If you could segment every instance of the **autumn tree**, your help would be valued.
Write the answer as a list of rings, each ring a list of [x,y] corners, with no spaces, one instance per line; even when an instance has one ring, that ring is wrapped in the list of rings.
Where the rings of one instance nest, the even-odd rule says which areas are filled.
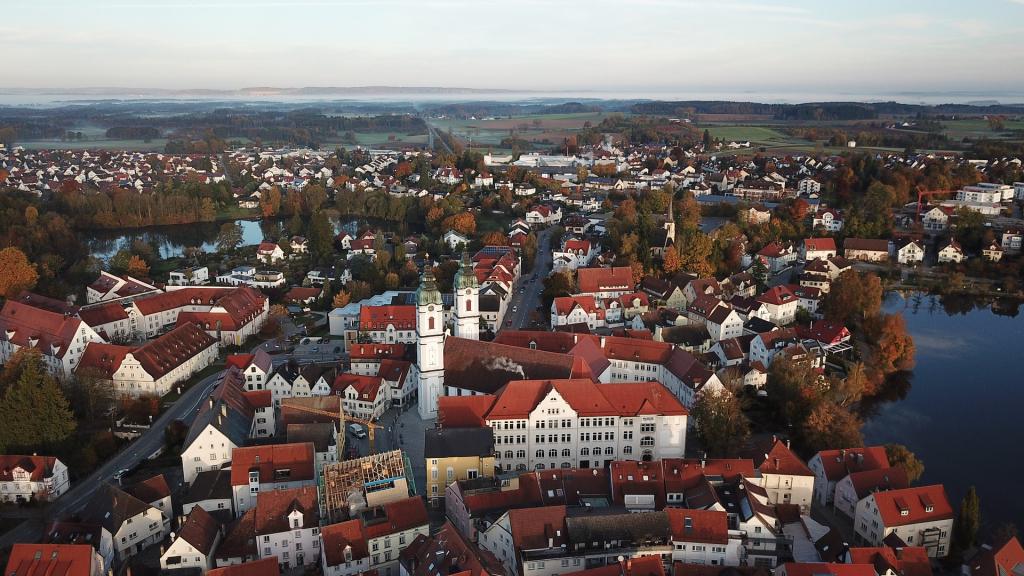
[[[822,377],[809,359],[805,357],[796,358],[786,353],[780,353],[772,360],[767,380],[766,389],[769,399],[779,416],[783,418],[788,425],[796,425],[805,421],[810,413],[822,400]]]
[[[260,196],[259,202],[261,213],[265,218],[276,216],[280,210],[282,198],[280,191],[276,186],[272,187],[264,191]]]
[[[865,391],[869,386],[869,381],[866,369],[863,363],[858,362],[850,365],[847,370],[846,378],[831,378],[827,394],[829,400],[838,406],[848,408],[860,401]]]
[[[86,423],[97,423],[106,416],[108,410],[114,406],[114,398],[113,389],[101,370],[91,367],[80,367],[72,378],[66,379],[63,383],[63,392],[78,419]]]
[[[711,258],[714,246],[710,237],[699,230],[695,230],[681,235],[677,247],[681,263],[681,269],[703,278],[713,276],[715,271]]]
[[[536,259],[538,248],[538,240],[536,234],[531,231],[526,237],[523,242],[521,248],[522,255],[524,259],[524,267],[528,270],[532,271]]]
[[[469,212],[461,212],[452,215],[444,219],[442,226],[443,231],[453,230],[466,236],[472,236],[476,230],[476,220],[474,215]]]
[[[861,422],[855,415],[831,402],[822,402],[813,408],[804,422],[801,429],[801,435],[805,449],[810,452],[817,452],[824,449],[838,446],[849,447],[858,447],[863,446],[863,438],[860,431]]]
[[[199,220],[203,222],[211,222],[215,221],[217,213],[216,205],[212,199],[208,197],[205,197],[201,200],[200,205]]]
[[[863,274],[853,269],[843,272],[832,284],[830,290],[822,302],[822,311],[827,319],[844,324],[860,326],[864,320],[878,315],[881,309],[883,290],[879,277],[872,273]]]
[[[865,327],[866,340],[870,343],[875,366],[884,374],[913,368],[916,349],[912,336],[907,331],[905,319],[902,314],[882,314],[874,317]]]
[[[280,319],[288,316],[287,308],[283,305],[279,304],[276,304],[271,306],[268,313],[269,317],[276,318]]]
[[[706,388],[698,394],[691,413],[696,423],[697,431],[709,456],[716,457],[728,457],[736,455],[748,439],[750,434],[750,426],[749,421],[742,411],[739,401],[734,395],[726,391],[716,391]]]
[[[400,284],[400,279],[398,274],[394,272],[388,272],[385,276],[385,288],[389,290],[394,290],[398,288]]]
[[[349,293],[341,289],[337,294],[334,295],[332,302],[332,308],[341,308],[347,305],[351,301],[351,297]]]
[[[499,230],[495,230],[487,233],[482,237],[481,242],[483,246],[509,246],[509,237]]]
[[[333,238],[334,240],[333,229],[326,213],[322,211],[320,211],[312,215],[307,233],[307,240],[310,252],[317,261],[322,263],[326,263],[330,260],[334,251]]]
[[[909,450],[906,446],[898,444],[886,444],[885,449],[890,466],[902,468],[904,471],[910,484],[915,483],[923,474],[925,467],[923,462],[919,460],[913,452]]]
[[[25,208],[24,215],[24,220],[26,225],[30,227],[34,226],[38,219],[39,214],[38,209],[34,206],[30,205]]]
[[[28,259],[23,251],[15,247],[7,247],[0,251],[0,295],[9,298],[13,297],[25,290],[31,290],[35,285],[39,277],[36,267]]]
[[[128,262],[126,269],[126,273],[130,276],[138,278],[148,278],[150,268],[147,263],[142,258],[137,255],[132,255]]]
[[[678,253],[674,246],[669,246],[664,252],[662,263],[662,269],[666,276],[672,276],[682,267],[682,263]]]

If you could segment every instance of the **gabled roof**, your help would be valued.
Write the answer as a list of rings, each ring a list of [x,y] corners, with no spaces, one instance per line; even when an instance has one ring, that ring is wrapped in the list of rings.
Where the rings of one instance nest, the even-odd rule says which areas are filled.
[[[213,569],[207,571],[207,576],[281,576],[280,567],[277,556],[273,556],[267,558],[250,561],[240,564]]]
[[[469,456],[486,457],[494,455],[494,434],[492,428],[484,426],[480,427],[454,428],[450,427],[429,429],[425,431],[424,450],[424,458],[435,458],[464,457]]]
[[[314,470],[315,459],[313,444],[307,443],[277,444],[236,448],[232,451],[231,486],[244,486],[249,484],[249,473],[258,471],[260,484],[267,484],[281,482],[293,482],[315,479]],[[283,474],[287,469],[287,476]]]
[[[906,473],[902,467],[890,467],[851,472],[849,475],[850,481],[859,500],[874,492],[887,490],[908,488],[909,483]]]
[[[290,531],[288,515],[294,511],[300,512],[303,516],[303,528],[319,526],[319,507],[316,485],[291,489],[263,491],[258,494],[256,506],[252,510],[255,514],[254,535],[264,535]]]
[[[632,290],[634,285],[631,267],[614,267],[612,268],[581,268],[577,270],[578,279],[577,283],[580,293],[596,293],[600,292],[624,290],[628,291]]]
[[[102,483],[87,504],[82,516],[92,522],[100,524],[112,534],[116,534],[119,529],[128,519],[144,513],[153,507],[150,504],[141,500],[108,483]]]
[[[886,528],[953,518],[954,514],[943,485],[937,484],[874,493],[871,497],[875,499],[879,513]]]
[[[890,466],[884,446],[870,446],[872,447],[822,450],[817,455],[820,459],[825,476],[829,481],[837,481],[853,472],[885,468]]]
[[[24,292],[16,298],[8,299],[0,310],[0,339],[7,340],[19,347],[33,347],[40,350],[43,354],[63,358],[71,344],[79,328],[83,323],[81,319],[68,313],[53,312],[30,304],[33,298],[31,293]]]
[[[773,444],[770,451],[764,455],[764,459],[758,464],[758,470],[763,474],[772,474],[802,476],[814,476],[813,472],[808,468],[804,462],[791,451],[785,443],[780,440],[776,439]]]
[[[428,525],[427,511],[423,498],[414,496],[363,511],[358,518],[324,527],[321,532],[324,550],[328,566],[336,566],[345,563],[345,550],[348,546],[353,561],[368,557],[370,540]]]
[[[727,544],[729,540],[728,515],[725,511],[703,510],[686,510],[678,508],[666,508],[673,540],[677,542],[692,542],[714,544]]]
[[[16,543],[12,547],[6,567],[3,572],[4,576],[92,576],[95,552],[92,546],[87,544],[38,544]]]
[[[171,492],[169,487],[163,474],[158,474],[147,479],[128,486],[125,491],[140,500],[151,504],[170,496]]]
[[[0,482],[9,482],[13,481],[13,471],[19,468],[28,473],[31,481],[36,482],[40,481],[52,475],[54,467],[58,461],[57,457],[48,456],[26,455],[0,455]]]
[[[911,546],[895,549],[885,546],[879,547],[849,548],[850,564],[869,564],[874,566],[876,574],[883,574],[890,570],[901,576],[932,576],[931,562],[926,549],[922,547]]]
[[[493,394],[510,381],[526,379],[547,379],[568,378],[573,375],[573,360],[571,356],[491,342],[472,340],[449,336],[444,341],[445,385],[482,393]]]
[[[1004,576],[1017,575],[1024,572],[1024,549],[1016,536],[1011,538],[990,548],[985,547],[969,564],[973,576]]]
[[[194,506],[188,516],[179,533],[179,537],[187,542],[205,556],[209,556],[220,530],[220,524],[214,517],[200,506]]]
[[[518,550],[528,550],[543,549],[567,545],[569,541],[566,526],[566,507],[556,505],[533,508],[515,509],[508,512],[514,546]]]

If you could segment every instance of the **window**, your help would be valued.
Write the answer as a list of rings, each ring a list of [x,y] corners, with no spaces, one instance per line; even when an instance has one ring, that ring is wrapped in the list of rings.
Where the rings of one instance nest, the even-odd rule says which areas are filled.
[[[623,447],[623,453],[629,455],[627,454],[632,454],[632,446],[628,445],[627,445]]]
[[[590,452],[589,448],[584,447],[580,449],[580,455],[583,456],[589,456]]]
[[[543,458],[544,456],[544,450],[537,450],[536,453],[536,457],[539,458]]]
[[[642,423],[641,426],[641,432],[654,432],[655,430],[655,424],[653,423]]]
[[[562,456],[565,457],[571,457],[571,451],[568,449],[563,449],[562,452]]]
[[[551,450],[549,450],[548,455],[550,458],[554,458],[557,457],[558,453],[558,451],[553,449]]]
[[[653,437],[646,436],[641,438],[640,443],[641,446],[654,446],[655,442]]]

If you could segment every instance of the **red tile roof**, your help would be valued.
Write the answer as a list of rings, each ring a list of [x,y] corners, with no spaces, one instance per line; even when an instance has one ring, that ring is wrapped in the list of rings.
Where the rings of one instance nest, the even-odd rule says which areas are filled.
[[[212,550],[214,542],[220,530],[220,525],[218,521],[200,506],[194,506],[178,535],[204,555],[209,556]]]
[[[380,390],[383,380],[379,377],[344,373],[338,375],[333,382],[332,387],[332,391],[339,394],[343,394],[346,389],[350,386],[357,392],[359,401],[374,402]]]
[[[132,355],[155,381],[204,351],[217,345],[218,341],[194,324],[182,324],[169,332],[136,348],[100,343],[89,343],[76,370],[92,369],[107,378],[112,377],[128,354]]]
[[[804,240],[804,247],[806,251],[830,251],[835,252],[837,249],[834,238],[829,237],[824,238],[809,238]]]
[[[17,543],[13,545],[3,576],[92,576],[96,554],[92,546],[88,544],[33,544]],[[96,569],[100,568],[97,564]]]
[[[561,316],[566,316],[577,306],[581,308],[587,314],[595,314],[604,311],[598,309],[594,296],[587,295],[558,297],[554,299],[553,304],[557,314]]]
[[[686,408],[660,382],[598,384],[586,379],[567,379],[563,380],[522,380],[509,382],[499,394],[487,416],[487,420],[525,419],[549,392],[556,391],[581,417],[600,416],[635,416],[643,414],[687,415]]]
[[[324,527],[321,532],[324,550],[328,566],[336,566],[345,563],[345,547],[351,547],[351,560],[357,560],[368,557],[368,544],[370,540],[428,525],[427,511],[424,501],[421,497],[415,496],[386,504],[381,507],[368,510],[362,513],[361,517],[337,524]]]
[[[442,396],[438,398],[438,422],[442,427],[453,428],[482,427],[486,425],[485,417],[495,402],[495,397],[491,395],[475,395],[473,396]]]
[[[580,293],[593,293],[615,291],[633,291],[634,285],[631,267],[614,267],[612,268],[581,268],[577,270],[578,279],[577,283]]]
[[[786,286],[773,286],[757,297],[757,301],[767,304],[776,306],[797,301],[796,296]]]
[[[112,322],[128,319],[128,314],[123,305],[119,302],[110,302],[97,306],[79,310],[79,317],[87,324],[91,327],[94,327]]]
[[[231,486],[244,486],[249,484],[249,472],[258,471],[261,485],[279,482],[292,482],[315,479],[314,466],[315,460],[313,443],[278,444],[235,448],[232,452]],[[289,470],[288,478],[276,479],[277,470]]]
[[[319,507],[316,486],[280,490],[263,491],[258,494],[256,507],[252,510],[255,514],[255,535],[262,535],[290,531],[288,516],[292,511],[297,510],[303,514],[303,528],[319,526]],[[232,468],[237,465],[233,461]]]
[[[984,549],[969,563],[973,576],[1008,576],[1012,574],[1018,574],[1024,566],[1024,549],[1017,537],[1012,537],[1004,542],[998,544],[990,549]]]
[[[54,467],[57,461],[56,457],[48,456],[26,455],[0,455],[0,482],[8,482],[13,481],[13,470],[19,468],[29,473],[31,481],[37,482],[51,475]]]
[[[922,547],[911,546],[900,548],[895,550],[886,546],[879,547],[849,548],[850,564],[870,564],[874,566],[876,574],[884,574],[890,569],[900,576],[932,576],[931,562],[926,549]]]
[[[568,537],[565,524],[566,516],[566,506],[555,506],[509,510],[509,519],[514,545],[517,550],[531,550],[551,548],[557,548],[568,544]]]
[[[921,486],[875,493],[871,496],[875,499],[882,520],[886,528],[953,518],[953,510],[949,502],[943,484]],[[926,511],[930,507],[932,511]],[[900,511],[906,511],[905,515]]]
[[[826,478],[832,481],[837,481],[854,472],[890,467],[884,446],[873,446],[871,447],[825,450],[818,452]]]
[[[678,508],[666,508],[673,539],[677,542],[693,542],[713,544],[727,544],[729,539],[728,526],[728,515],[725,511],[705,510],[686,510]]]
[[[26,303],[26,299],[31,299],[31,294],[23,293],[16,298],[7,300],[0,311],[0,338],[4,338],[19,347],[32,347],[32,344],[44,354],[63,358],[75,336],[77,331],[83,322],[77,317],[39,308]]]
[[[780,440],[776,439],[770,451],[765,456],[764,461],[757,467],[762,474],[771,474],[801,476],[814,476],[813,472],[807,467],[805,463],[788,448],[785,443]]]
[[[416,307],[411,305],[405,305],[389,306],[361,306],[359,329],[365,331],[385,330],[389,325],[393,325],[396,330],[416,330]]]
[[[782,566],[785,576],[875,576],[874,567],[870,564],[846,564],[824,563],[787,563]],[[776,569],[776,574],[781,573]]]

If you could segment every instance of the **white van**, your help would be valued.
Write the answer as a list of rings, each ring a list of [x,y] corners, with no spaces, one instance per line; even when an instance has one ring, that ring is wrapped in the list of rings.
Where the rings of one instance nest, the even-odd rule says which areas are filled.
[[[366,433],[361,425],[357,424],[350,424],[348,427],[350,432],[354,437],[359,438],[366,438]]]

